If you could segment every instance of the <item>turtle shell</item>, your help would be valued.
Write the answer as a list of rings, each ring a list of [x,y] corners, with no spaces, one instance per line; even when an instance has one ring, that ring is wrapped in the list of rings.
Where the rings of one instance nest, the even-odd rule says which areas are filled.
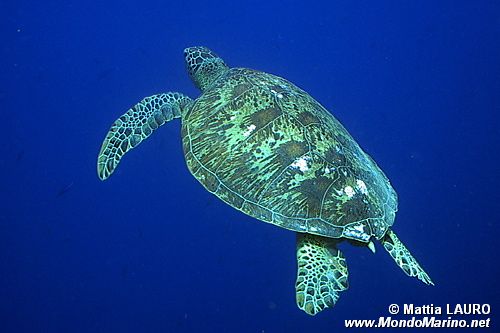
[[[376,164],[359,146],[342,125],[322,106],[304,91],[285,79],[270,74],[243,68],[233,68],[217,79],[194,103],[182,118],[182,137],[186,161],[189,169],[205,188],[230,205],[257,219],[291,230],[335,238],[343,237],[367,242],[372,235],[379,239],[393,223],[397,205],[397,197],[387,178]]]

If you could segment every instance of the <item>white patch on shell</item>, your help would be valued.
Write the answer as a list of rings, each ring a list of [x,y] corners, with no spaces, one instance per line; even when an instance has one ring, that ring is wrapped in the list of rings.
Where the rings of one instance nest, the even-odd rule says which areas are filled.
[[[371,236],[367,234],[364,229],[364,225],[362,224],[354,224],[356,225],[351,225],[346,227],[343,232],[343,235],[350,238],[359,239],[364,241],[368,241],[370,237]]]
[[[243,134],[243,136],[247,137],[256,129],[256,125],[252,124],[251,125],[247,127],[247,132],[246,130]]]
[[[269,90],[278,98],[280,99],[283,98],[283,95],[275,90],[273,89]]]
[[[350,186],[349,185],[344,188],[344,192],[350,200],[355,194],[355,193],[354,189]]]
[[[359,225],[355,225],[353,228],[357,231],[362,232],[360,233],[364,233],[364,225],[360,224]]]
[[[309,168],[307,162],[310,158],[309,156],[302,156],[294,161],[291,165],[291,167],[296,168],[303,172],[307,171]]]
[[[324,172],[324,174],[329,174],[330,173],[330,169],[327,167],[325,167]]]
[[[362,194],[366,195],[368,192],[366,185],[363,181],[358,179],[357,181],[356,179],[356,182],[358,190],[360,190]]]
[[[310,231],[315,232],[319,230],[315,227],[310,227]]]
[[[232,121],[237,117],[234,115],[230,117],[231,122]]]

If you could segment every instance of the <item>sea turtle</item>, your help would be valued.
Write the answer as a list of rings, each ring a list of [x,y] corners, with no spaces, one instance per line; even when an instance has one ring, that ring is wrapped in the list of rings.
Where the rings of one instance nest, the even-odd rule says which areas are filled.
[[[348,288],[348,273],[345,258],[336,245],[344,239],[366,246],[375,252],[374,239],[380,241],[398,265],[407,275],[416,277],[427,284],[433,284],[430,278],[391,229],[397,209],[397,196],[388,179],[377,165],[360,147],[337,119],[307,93],[292,83],[278,76],[246,68],[229,68],[222,59],[206,47],[191,47],[183,50],[189,76],[202,93],[196,100],[177,92],[168,92],[146,97],[115,121],[104,140],[98,158],[97,169],[99,178],[104,180],[112,174],[125,153],[139,144],[161,125],[175,118],[181,118],[183,150],[189,170],[206,189],[231,206],[259,220],[297,232],[297,262],[296,299],[298,307],[312,316],[335,304],[340,292]]]

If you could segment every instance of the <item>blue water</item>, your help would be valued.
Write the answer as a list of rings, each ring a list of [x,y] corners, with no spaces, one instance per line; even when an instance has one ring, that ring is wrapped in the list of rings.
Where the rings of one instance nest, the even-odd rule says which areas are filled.
[[[492,314],[473,318],[491,318],[493,327],[500,308],[498,245],[500,214],[499,150],[500,100],[500,7],[497,1],[391,1],[259,2],[131,1],[1,1],[0,5],[0,110],[2,129],[0,172],[0,332],[344,332],[344,319],[373,319],[388,315],[388,304],[490,303]],[[437,283],[432,288],[404,275],[380,246],[374,256],[368,249],[341,244],[350,270],[350,289],[342,294],[335,308],[310,318],[295,306],[295,234],[252,219],[226,205],[202,188],[186,169],[182,151],[179,121],[168,123],[125,158],[115,174],[103,183],[96,176],[96,156],[111,122],[146,95],[173,90],[196,97],[199,93],[186,74],[181,50],[192,45],[206,45],[223,57],[229,65],[254,68],[282,76],[302,87],[330,110],[386,172],[400,197],[399,209],[394,229]]]

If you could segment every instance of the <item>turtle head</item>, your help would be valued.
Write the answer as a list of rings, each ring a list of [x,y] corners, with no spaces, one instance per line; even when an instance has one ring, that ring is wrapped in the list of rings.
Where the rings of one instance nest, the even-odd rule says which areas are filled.
[[[184,55],[187,69],[192,80],[199,89],[203,91],[209,86],[221,75],[229,69],[222,59],[212,51],[205,47],[189,47],[184,50]]]

